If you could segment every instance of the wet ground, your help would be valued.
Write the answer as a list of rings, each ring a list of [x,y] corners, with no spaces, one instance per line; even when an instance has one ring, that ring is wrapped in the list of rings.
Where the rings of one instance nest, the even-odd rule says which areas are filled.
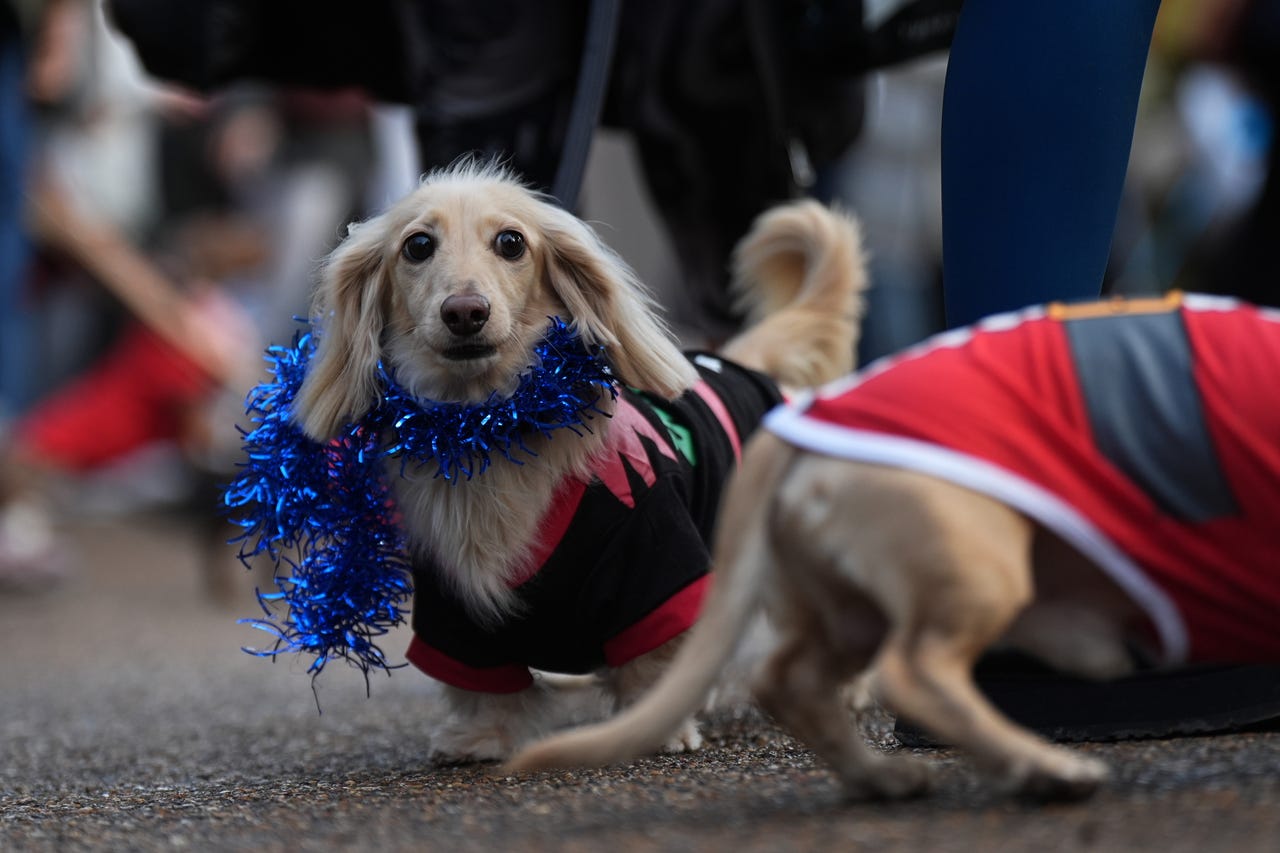
[[[927,799],[895,804],[845,804],[831,778],[806,751],[753,714],[723,715],[712,721],[709,747],[692,756],[653,758],[622,769],[501,779],[482,767],[433,768],[423,722],[434,712],[426,680],[408,670],[374,679],[369,699],[359,673],[334,666],[318,683],[320,715],[303,665],[255,659],[238,650],[259,637],[235,619],[254,614],[250,578],[233,575],[231,603],[216,603],[204,581],[205,534],[183,517],[148,515],[115,522],[81,522],[66,533],[81,559],[78,578],[48,595],[0,597],[0,850],[632,850],[1095,850],[1280,851],[1280,733],[1264,732],[1081,746],[1113,764],[1116,779],[1089,802],[1045,807],[1018,802],[994,792],[947,750],[920,750],[941,766],[938,791]],[[407,643],[393,636],[385,648],[397,655]],[[222,572],[234,572],[228,553],[218,552]]]

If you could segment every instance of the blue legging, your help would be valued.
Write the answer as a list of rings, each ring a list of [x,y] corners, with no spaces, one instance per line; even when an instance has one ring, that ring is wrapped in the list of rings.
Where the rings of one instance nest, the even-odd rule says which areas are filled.
[[[965,0],[951,51],[944,93],[942,141],[944,292],[948,325],[964,325],[992,313],[1043,302],[1097,297],[1103,280],[1130,151],[1140,88],[1159,0]]]
[[[0,36],[0,419],[16,414],[31,398],[29,358],[32,334],[23,294],[29,250],[22,226],[27,159],[28,129],[23,84],[23,65],[19,42]]]

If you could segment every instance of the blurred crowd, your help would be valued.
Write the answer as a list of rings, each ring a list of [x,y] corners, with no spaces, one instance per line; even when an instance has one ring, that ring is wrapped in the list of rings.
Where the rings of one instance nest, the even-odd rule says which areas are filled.
[[[0,282],[0,590],[44,587],[73,571],[56,535],[57,519],[68,512],[119,511],[145,504],[191,502],[212,522],[218,513],[212,495],[235,461],[243,397],[261,371],[263,347],[287,340],[307,309],[316,266],[344,233],[344,224],[368,215],[412,187],[420,170],[476,148],[474,139],[445,133],[421,102],[393,107],[395,85],[374,79],[305,88],[287,79],[221,81],[199,93],[145,72],[131,40],[119,33],[97,0],[0,0]],[[1175,287],[1235,294],[1268,304],[1280,303],[1280,257],[1271,248],[1280,190],[1273,130],[1280,94],[1280,0],[1164,0],[1148,62],[1138,128],[1105,290],[1143,294]],[[811,133],[809,159],[792,157],[788,179],[854,209],[863,219],[872,260],[872,288],[862,359],[903,348],[942,327],[939,129],[946,55],[936,52],[866,73],[846,71],[819,95],[835,106],[810,112],[830,119]],[[591,163],[579,211],[615,226],[605,233],[647,276],[692,344],[716,340],[732,322],[719,289],[725,249],[758,211],[760,200],[724,191],[749,165],[726,155],[706,187],[692,187],[655,165],[702,153],[643,124],[656,108],[638,67],[627,65],[627,41],[643,43],[643,35],[624,18],[617,74],[636,94],[604,119],[632,130]],[[687,127],[708,151],[728,151],[729,112]],[[663,224],[639,246],[623,226],[637,215],[618,206],[660,212]],[[620,169],[600,165],[602,155],[644,163],[646,177],[620,189]],[[886,0],[852,4],[873,24],[904,4]],[[711,207],[689,207],[682,192],[704,189],[721,200]],[[436,101],[466,101],[466,86],[442,86]],[[555,139],[535,142],[531,162],[557,150]],[[646,6],[655,21],[680,4]]]
[[[238,447],[235,427],[246,390],[258,379],[263,349],[269,341],[287,340],[306,311],[316,264],[344,233],[344,225],[410,188],[415,177],[403,120],[356,89],[304,90],[248,84],[201,96],[147,76],[128,42],[108,23],[102,4],[85,0],[52,0],[48,3],[7,6],[4,95],[14,101],[0,122],[23,202],[3,223],[7,238],[0,295],[0,423],[5,469],[0,479],[0,586],[41,586],[71,571],[70,559],[58,546],[54,521],[60,512],[119,512],[140,506],[207,498],[208,480],[226,476]]]

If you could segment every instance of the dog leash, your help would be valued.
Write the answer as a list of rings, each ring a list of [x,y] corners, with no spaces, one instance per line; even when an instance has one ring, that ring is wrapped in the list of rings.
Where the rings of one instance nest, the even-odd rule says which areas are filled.
[[[565,209],[571,211],[576,207],[591,143],[603,105],[615,46],[620,10],[620,0],[591,0],[580,69],[564,146],[551,194]]]

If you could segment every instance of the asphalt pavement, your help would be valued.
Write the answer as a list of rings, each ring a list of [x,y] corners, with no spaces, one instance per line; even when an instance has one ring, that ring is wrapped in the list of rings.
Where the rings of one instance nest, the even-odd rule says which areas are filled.
[[[752,712],[724,713],[711,720],[708,747],[692,756],[663,756],[608,770],[503,778],[487,767],[432,767],[425,724],[436,708],[429,683],[410,669],[365,682],[357,671],[335,665],[313,686],[301,661],[262,661],[239,650],[262,636],[236,620],[254,614],[253,577],[236,568],[230,553],[212,546],[206,527],[181,514],[147,514],[68,524],[64,539],[78,557],[75,579],[48,593],[0,598],[0,850],[291,850],[688,850],[1053,850],[1280,851],[1280,732],[1260,731],[1205,737],[1078,746],[1111,762],[1116,778],[1091,801],[1042,807],[1006,797],[973,773],[960,755],[944,749],[914,750],[940,764],[937,792],[906,803],[845,803],[831,777],[806,751]],[[228,582],[221,598],[209,594],[208,559]],[[398,659],[408,637],[398,633],[385,646]]]

